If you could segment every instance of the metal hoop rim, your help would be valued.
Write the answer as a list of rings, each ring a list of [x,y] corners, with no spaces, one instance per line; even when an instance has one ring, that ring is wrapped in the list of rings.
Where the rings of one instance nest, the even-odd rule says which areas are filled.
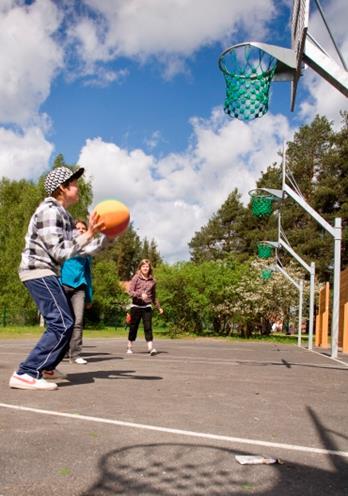
[[[222,60],[225,55],[235,49],[238,48],[245,46],[253,46],[251,42],[243,42],[231,46],[223,51],[220,55],[218,60],[218,64],[221,71],[225,76],[234,77],[234,74],[229,72],[225,66],[223,64]],[[238,76],[238,78],[243,79],[255,79],[258,77],[254,75],[250,75],[252,76]],[[271,74],[273,70],[270,70],[265,72],[266,75]],[[261,51],[265,52],[261,49],[262,48],[254,47]],[[270,56],[275,60],[277,59],[271,55]]]
[[[276,200],[277,198],[273,195],[269,193],[256,188],[249,191],[248,193],[251,198],[257,197],[257,196],[269,199]],[[262,194],[263,193],[265,194]]]

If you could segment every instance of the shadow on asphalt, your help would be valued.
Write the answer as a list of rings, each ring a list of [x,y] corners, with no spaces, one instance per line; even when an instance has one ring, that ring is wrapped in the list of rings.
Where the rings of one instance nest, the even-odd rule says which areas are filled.
[[[82,354],[82,355],[86,357],[91,356],[108,356],[112,355],[111,353],[99,352],[87,352],[83,351]],[[85,346],[83,346],[83,349],[85,349]]]
[[[88,356],[84,353],[81,354],[82,357],[87,359],[88,363],[105,362],[105,361],[116,360],[121,360],[124,358],[113,356],[113,355],[106,357],[103,356],[101,357],[93,355],[94,356]]]
[[[191,444],[150,444],[148,445],[137,445],[127,448],[113,450],[101,458],[99,463],[100,477],[98,481],[80,496],[101,496],[110,495],[145,496],[150,495],[169,496],[178,495],[183,496],[216,495],[225,496],[250,494],[262,496],[345,496],[347,487],[343,473],[339,478],[330,471],[310,467],[294,463],[263,465],[239,465],[234,455],[247,455],[251,453],[205,445],[196,446]]]
[[[67,374],[67,378],[69,382],[59,382],[59,388],[67,387],[77,385],[85,384],[94,383],[96,379],[109,379],[113,380],[117,379],[138,380],[162,380],[163,378],[159,376],[136,375],[134,370],[124,370],[120,371],[113,369],[108,371],[98,371],[75,373],[71,373]]]
[[[244,360],[243,361],[239,360],[234,360],[238,365],[257,366],[277,366],[289,368],[296,367],[323,369],[338,370],[347,373],[348,369],[346,366],[341,366],[323,365],[304,363],[290,362],[282,358],[281,357],[280,362],[271,362]]]
[[[146,351],[134,351],[133,354],[136,355],[144,355],[148,356],[149,354],[149,352],[145,350]],[[163,354],[170,354],[166,351],[156,351],[155,355],[154,355],[151,357],[156,356]]]
[[[80,496],[94,496],[117,495],[138,496],[155,495],[166,496],[179,495],[183,496],[216,495],[226,496],[251,494],[259,496],[342,496],[347,495],[348,479],[348,465],[345,458],[335,455],[327,455],[335,470],[326,470],[289,462],[266,465],[239,465],[234,455],[247,455],[252,453],[206,445],[197,445],[182,443],[159,443],[157,444],[143,444],[112,450],[99,459],[99,480]],[[323,442],[326,449],[337,451],[337,445],[311,408],[307,406],[307,411]]]

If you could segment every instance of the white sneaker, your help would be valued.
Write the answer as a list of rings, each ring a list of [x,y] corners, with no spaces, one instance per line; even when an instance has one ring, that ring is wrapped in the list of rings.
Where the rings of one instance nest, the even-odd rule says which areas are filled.
[[[152,350],[148,350],[149,354],[152,356],[157,354],[157,350],[154,348],[150,349]]]
[[[128,348],[126,352],[128,354],[133,354],[133,352],[131,348]]]
[[[53,369],[55,370],[43,370],[42,372],[42,376],[45,380],[60,379],[65,379],[66,377],[66,375],[61,372],[57,369]]]
[[[57,384],[52,382],[47,382],[44,378],[37,379],[27,374],[18,374],[14,372],[10,379],[9,386],[12,388],[30,390],[54,390],[58,388]]]
[[[87,364],[87,360],[83,359],[85,358],[80,357],[78,358],[73,360],[73,363],[80,364]]]

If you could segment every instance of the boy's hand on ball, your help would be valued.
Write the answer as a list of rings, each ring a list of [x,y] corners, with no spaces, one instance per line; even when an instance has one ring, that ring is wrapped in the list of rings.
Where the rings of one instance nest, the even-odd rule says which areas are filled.
[[[104,227],[104,222],[100,220],[100,215],[95,212],[93,212],[90,216],[89,220],[89,224],[87,232],[89,238],[95,237],[94,236],[94,235],[102,230],[105,226]]]

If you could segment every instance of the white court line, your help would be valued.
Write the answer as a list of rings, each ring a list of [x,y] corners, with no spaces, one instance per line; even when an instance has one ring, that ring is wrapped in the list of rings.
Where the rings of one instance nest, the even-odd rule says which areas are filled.
[[[323,449],[283,443],[279,443],[220,435],[177,429],[168,428],[151,425],[135,423],[90,416],[39,409],[3,403],[0,403],[0,407],[17,410],[49,415],[93,422],[140,429],[161,432],[178,435],[226,442],[284,449],[287,450],[296,451],[326,455],[331,455],[343,457],[348,457],[348,452]]]

